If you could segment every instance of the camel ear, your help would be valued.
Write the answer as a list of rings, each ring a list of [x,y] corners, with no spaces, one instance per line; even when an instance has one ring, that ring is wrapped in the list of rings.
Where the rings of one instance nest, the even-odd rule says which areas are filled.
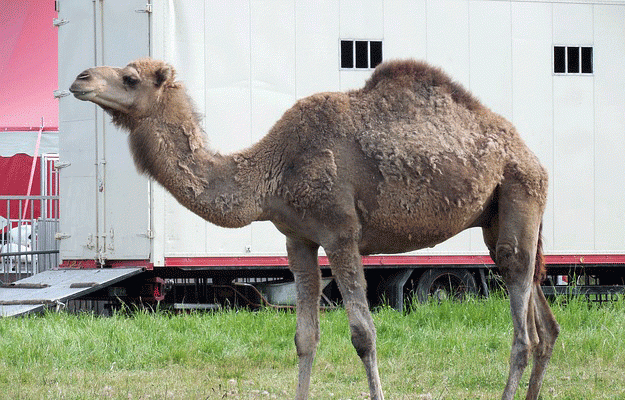
[[[155,73],[155,86],[160,87],[167,83],[173,82],[175,78],[175,72],[172,66],[165,64],[165,65],[157,69]]]

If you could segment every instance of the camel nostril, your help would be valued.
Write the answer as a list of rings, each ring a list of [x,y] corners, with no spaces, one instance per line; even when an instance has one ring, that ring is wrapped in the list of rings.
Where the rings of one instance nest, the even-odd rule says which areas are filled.
[[[84,71],[77,76],[76,80],[86,80],[90,78],[91,76],[88,71]]]

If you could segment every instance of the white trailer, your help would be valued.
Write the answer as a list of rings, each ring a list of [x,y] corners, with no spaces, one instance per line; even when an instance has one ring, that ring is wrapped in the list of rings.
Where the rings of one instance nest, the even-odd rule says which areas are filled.
[[[625,1],[343,0],[204,1],[110,0],[59,0],[59,86],[66,91],[79,72],[95,65],[123,65],[143,55],[163,59],[175,66],[203,117],[204,127],[212,147],[226,153],[252,145],[267,132],[275,121],[298,99],[319,91],[340,91],[361,87],[378,61],[399,58],[419,58],[441,67],[495,111],[513,122],[550,173],[549,203],[544,219],[544,244],[551,273],[559,276],[581,271],[616,290],[623,290],[625,271],[625,62]],[[208,224],[176,202],[162,187],[136,172],[127,145],[126,133],[118,131],[101,109],[90,103],[61,97],[59,123],[61,178],[60,252],[64,267],[144,266],[155,277],[206,277],[206,282],[223,284],[242,276],[275,276],[288,279],[284,237],[268,222],[259,222],[233,231]],[[486,289],[484,268],[491,264],[479,230],[469,230],[434,248],[400,255],[365,257],[371,291],[384,294],[399,308],[404,291],[420,288],[433,292],[437,278],[454,279],[466,286]],[[438,275],[426,271],[437,266]]]

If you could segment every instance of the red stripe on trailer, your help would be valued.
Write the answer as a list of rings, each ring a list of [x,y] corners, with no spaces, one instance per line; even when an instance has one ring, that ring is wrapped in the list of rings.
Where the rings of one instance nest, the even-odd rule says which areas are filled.
[[[83,259],[79,260],[64,260],[59,266],[59,268],[66,269],[91,269],[96,268],[100,265],[94,260],[88,260]]]
[[[436,256],[424,255],[404,256],[399,255],[395,256],[369,256],[363,257],[363,264],[373,266],[378,265],[382,266],[387,265],[492,265],[493,263],[492,259],[486,255],[438,255]]]
[[[154,270],[154,265],[148,260],[105,260],[105,266],[109,268],[118,268],[141,267],[147,270]],[[81,260],[64,260],[58,267],[62,269],[91,269],[100,268],[101,266],[96,260],[90,259],[83,259]]]
[[[587,254],[585,255],[545,255],[545,261],[547,265],[568,264],[625,264],[625,254]]]
[[[165,267],[172,267],[194,266],[203,267],[211,267],[232,266],[236,267],[265,266],[288,266],[288,261],[287,257],[279,256],[251,256],[249,257],[169,257],[165,259]],[[408,265],[480,265],[484,264],[488,265],[493,263],[489,256],[460,256],[456,255],[452,256],[388,256],[367,256],[363,257],[363,264],[367,266]],[[327,256],[319,256],[319,264],[323,266],[329,265]]]
[[[490,256],[484,255],[411,255],[407,256],[399,255],[384,255],[380,256],[363,256],[363,264],[367,266],[414,265],[494,265]],[[265,266],[288,266],[288,258],[283,256],[252,256],[248,257],[166,257],[165,262],[165,267],[183,267],[187,266],[210,267],[218,267],[229,266],[238,267]],[[547,265],[576,264],[625,264],[625,254],[601,255],[589,254],[585,255],[545,255]],[[327,257],[322,255],[319,259],[319,264],[323,266],[329,265]]]
[[[279,256],[252,256],[248,257],[169,257],[165,258],[165,267],[183,267],[187,266],[208,267],[230,266],[237,267],[262,266],[287,266],[288,262],[287,257]]]
[[[40,129],[44,132],[58,132],[59,130],[57,126],[44,126],[43,128],[34,126],[7,126],[9,127],[2,126],[0,128],[0,132],[38,132]]]
[[[106,265],[113,268],[143,267],[147,270],[153,270],[155,265],[147,260],[107,260]]]
[[[364,266],[400,266],[455,265],[481,265],[490,266],[494,264],[490,257],[485,255],[410,255],[406,256],[400,255],[383,255],[379,256],[363,256],[363,262]],[[280,267],[288,266],[288,260],[286,256],[251,256],[247,257],[165,257],[165,267],[255,267],[269,267],[273,266]],[[625,254],[588,254],[584,255],[545,255],[546,265],[592,265],[625,264]],[[154,264],[146,260],[106,260],[106,267],[118,268],[133,267],[139,266],[149,270],[154,269]],[[64,268],[96,268],[100,265],[94,260],[66,260],[59,267]],[[327,256],[321,256],[318,263],[322,266],[329,266]]]

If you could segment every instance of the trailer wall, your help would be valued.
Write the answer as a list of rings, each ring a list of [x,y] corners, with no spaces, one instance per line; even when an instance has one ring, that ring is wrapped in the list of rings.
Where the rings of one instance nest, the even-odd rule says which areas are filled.
[[[430,1],[352,0],[313,2],[287,0],[223,2],[217,1],[152,2],[150,13],[137,12],[145,9],[145,1],[82,2],[62,0],[59,17],[73,13],[70,23],[59,28],[59,81],[67,86],[80,71],[93,65],[123,64],[146,54],[172,62],[204,117],[204,127],[212,147],[226,153],[249,146],[263,136],[295,100],[319,91],[347,90],[362,86],[372,70],[341,68],[340,40],[382,41],[384,60],[408,57],[423,59],[442,67],[491,108],[512,121],[550,172],[550,194],[544,224],[546,252],[555,255],[586,254],[625,254],[625,203],[622,199],[625,172],[625,113],[625,62],[625,2]],[[284,238],[268,223],[256,223],[236,231],[212,226],[183,208],[162,188],[137,175],[130,160],[124,135],[111,126],[107,117],[92,105],[64,97],[61,101],[61,158],[73,164],[62,172],[61,197],[68,216],[61,228],[71,233],[61,248],[63,258],[149,259],[156,265],[164,265],[169,257],[260,257],[285,255]],[[554,46],[592,47],[592,73],[554,73]],[[430,255],[486,255],[480,230],[470,230],[432,249],[415,253]]]

